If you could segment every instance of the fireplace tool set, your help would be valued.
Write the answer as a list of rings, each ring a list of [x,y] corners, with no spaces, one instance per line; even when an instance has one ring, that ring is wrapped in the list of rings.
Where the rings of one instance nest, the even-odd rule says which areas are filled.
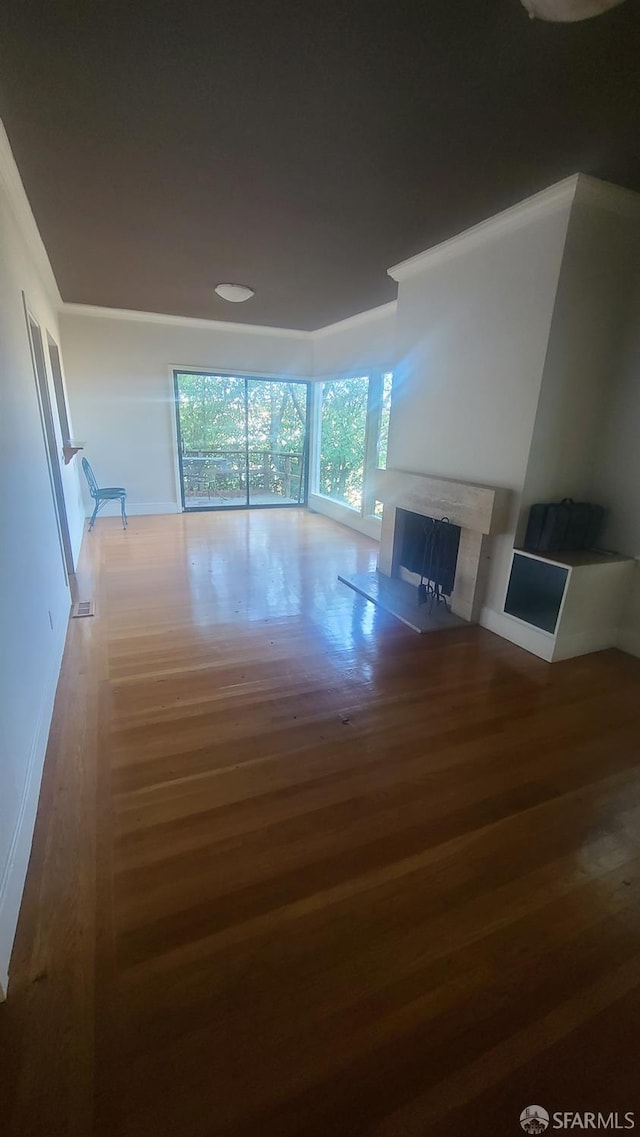
[[[424,524],[425,540],[420,583],[418,587],[418,605],[428,604],[430,613],[435,605],[444,605],[446,610],[450,612],[450,606],[442,586],[443,579],[446,574],[445,564],[448,553],[447,528],[451,525],[449,517],[445,517],[439,520],[429,519],[429,524]]]

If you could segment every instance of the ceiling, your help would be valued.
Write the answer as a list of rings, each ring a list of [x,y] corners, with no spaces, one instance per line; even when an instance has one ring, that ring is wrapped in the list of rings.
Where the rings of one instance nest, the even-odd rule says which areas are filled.
[[[258,0],[156,1],[151,5],[75,0],[24,0],[4,5],[0,21],[0,111],[64,301],[311,330],[393,299],[396,288],[385,269],[578,170],[640,190],[640,98],[638,94],[640,0],[631,0],[598,19],[566,26],[529,20],[518,0]],[[252,285],[257,294],[244,305],[230,305],[213,294],[214,285],[228,280]]]

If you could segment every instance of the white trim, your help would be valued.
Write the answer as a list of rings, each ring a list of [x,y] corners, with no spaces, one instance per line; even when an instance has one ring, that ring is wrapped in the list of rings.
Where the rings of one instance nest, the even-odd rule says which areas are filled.
[[[257,371],[243,368],[236,368],[195,365],[181,365],[169,365],[172,399],[174,394],[174,384],[173,375],[174,371],[185,375],[198,374],[215,377],[262,380],[306,384],[313,382],[313,376],[296,372],[289,374],[284,370],[277,372],[270,372],[266,370]]]
[[[349,507],[326,496],[309,491],[308,500],[308,509],[312,512],[322,515],[348,528],[353,529],[374,540],[380,541],[381,529],[381,520],[372,516],[362,516],[358,510]]]
[[[178,439],[179,417],[178,402],[176,398],[175,372],[182,369],[169,366],[168,370],[169,382],[169,395],[171,407],[172,431],[172,449],[174,480],[174,492],[176,496],[176,503],[178,512],[183,512],[182,499],[182,485]]]
[[[610,628],[605,630],[580,632],[568,637],[563,637],[557,642],[553,656],[553,662],[556,662],[616,647],[617,639],[616,629]]]
[[[575,174],[448,239],[388,269],[388,273],[394,280],[401,282],[434,265],[440,264],[461,253],[480,246],[486,241],[513,231],[571,204],[575,198],[579,181],[583,175]]]
[[[323,326],[308,334],[315,339],[322,339],[337,332],[350,329],[397,313],[398,301],[395,299],[384,304],[348,317],[334,323]]]
[[[360,367],[345,368],[334,371],[317,373],[308,381],[318,384],[326,382],[332,382],[351,379],[362,378],[369,380],[375,375],[393,371],[393,367],[381,367],[376,365],[375,367]]]
[[[610,648],[615,646],[616,634],[610,629],[577,633],[558,642],[555,636],[505,613],[501,613],[488,607],[482,607],[479,623],[486,628],[549,663],[553,663]],[[622,645],[618,637],[618,647]],[[631,653],[640,654],[640,651]]]
[[[172,436],[173,440],[172,446],[177,512],[186,512],[182,506],[182,488],[178,447],[178,406],[175,396],[175,373],[190,374],[203,374],[226,377],[236,377],[240,379],[252,379],[290,383],[298,382],[301,386],[310,387],[313,398],[313,377],[297,374],[290,376],[282,372],[278,373],[260,372],[243,369],[237,370],[204,368],[200,366],[169,365],[168,370],[172,421],[173,431]],[[312,431],[313,416],[308,429]],[[176,510],[163,510],[160,512],[175,512]]]
[[[0,180],[15,218],[20,233],[25,241],[30,255],[43,285],[56,310],[62,306],[62,300],[48,255],[34,216],[3,124],[0,119]]]
[[[521,621],[507,614],[485,606],[481,609],[479,621],[480,625],[492,632],[524,649],[549,663],[552,661],[555,647],[555,637]]]
[[[55,460],[49,449],[48,426],[51,426],[57,454],[60,440],[57,435],[53,409],[55,396],[55,392],[51,390],[49,371],[47,364],[45,341],[41,324],[36,317],[23,289],[22,296],[26,330],[29,344],[33,375],[35,385],[42,432],[43,444],[51,491],[53,512],[57,530],[61,557],[62,568],[65,585],[69,589],[69,571],[75,572],[75,562],[73,558],[73,549],[70,548],[72,564],[68,569],[63,535],[62,520],[58,498],[58,488],[62,495],[67,525],[67,535],[71,547],[71,536],[69,526],[66,499],[64,495],[64,485],[60,471],[59,487],[56,486],[53,464]],[[43,375],[39,376],[34,339],[34,326],[39,334],[42,355]],[[49,405],[47,415],[43,401],[43,394],[41,384],[45,386]]]
[[[128,517],[152,515],[173,514],[182,512],[181,504],[177,501],[143,502],[131,503],[127,500],[125,509]],[[103,507],[97,516],[95,525],[98,525],[101,517],[115,517],[120,518],[121,514],[119,502],[112,502]],[[93,510],[85,515],[89,519]]]
[[[20,803],[10,846],[0,882],[0,1001],[6,996],[10,958],[14,940],[30,855],[39,798],[42,774],[52,717],[55,698],[66,638],[68,623],[61,623],[57,643],[51,657],[50,667],[35,720],[35,726]]]
[[[115,319],[172,326],[200,328],[206,330],[254,335],[272,335],[298,339],[303,342],[326,338],[334,333],[360,326],[397,313],[397,299],[314,330],[295,329],[192,317],[90,305],[79,303],[62,303],[62,315],[81,316],[86,318]]]
[[[319,491],[320,452],[321,434],[322,388],[321,384],[317,383],[310,388],[310,418],[308,444],[308,461],[309,465],[307,482],[308,486],[308,503],[312,496],[317,496]]]
[[[205,330],[253,335],[265,335],[299,339],[304,341],[314,334],[308,331],[276,327],[268,325],[256,325],[238,322],[229,322],[200,318],[97,306],[74,303],[64,303],[62,307],[62,316],[70,315],[103,319],[114,319],[173,326],[197,328]]]

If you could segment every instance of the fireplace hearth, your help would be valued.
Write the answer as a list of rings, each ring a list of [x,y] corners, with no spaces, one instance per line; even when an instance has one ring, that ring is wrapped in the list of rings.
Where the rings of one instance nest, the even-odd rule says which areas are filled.
[[[342,580],[420,632],[477,621],[483,598],[485,569],[488,559],[488,538],[506,530],[509,490],[391,469],[376,471],[375,497],[384,505],[377,573],[357,575],[371,579],[363,580],[341,576]]]
[[[468,627],[467,622],[451,612],[447,603],[418,603],[418,587],[399,577],[388,577],[378,571],[338,575],[340,581],[365,598],[403,622],[414,631],[423,634],[429,632]]]

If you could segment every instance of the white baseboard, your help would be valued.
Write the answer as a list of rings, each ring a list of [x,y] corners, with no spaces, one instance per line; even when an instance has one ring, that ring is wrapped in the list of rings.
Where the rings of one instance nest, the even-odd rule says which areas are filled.
[[[555,645],[555,638],[508,615],[487,607],[482,607],[479,621],[480,625],[542,659],[547,662],[551,662]]]
[[[640,656],[640,635],[633,632],[620,632],[616,635],[608,628],[580,633],[556,641],[554,636],[534,628],[515,618],[487,607],[481,609],[480,624],[495,633],[548,662],[557,662],[617,646],[626,651]]]
[[[640,633],[631,629],[618,629],[617,648],[640,658]]]
[[[608,649],[617,646],[617,634],[615,630],[609,629],[594,630],[584,633],[580,633],[567,637],[562,637],[557,643],[553,659],[555,662]]]
[[[26,775],[15,827],[6,861],[0,879],[0,1001],[6,997],[10,959],[30,856],[42,775],[59,675],[66,638],[68,623],[63,623],[60,629],[58,637],[52,649],[49,669],[38,711],[35,717],[31,748],[27,763]]]
[[[127,502],[126,507],[127,516],[159,515],[166,514],[174,514],[182,512],[182,508],[174,501],[170,502],[155,502],[131,503]],[[120,507],[118,502],[108,505],[101,509],[98,515],[97,521],[103,516],[120,517]],[[90,512],[87,517],[91,516]]]
[[[318,513],[359,532],[366,536],[379,541],[381,532],[381,520],[373,517],[364,518],[356,511],[321,495],[310,493],[308,499],[308,508],[313,512]]]

